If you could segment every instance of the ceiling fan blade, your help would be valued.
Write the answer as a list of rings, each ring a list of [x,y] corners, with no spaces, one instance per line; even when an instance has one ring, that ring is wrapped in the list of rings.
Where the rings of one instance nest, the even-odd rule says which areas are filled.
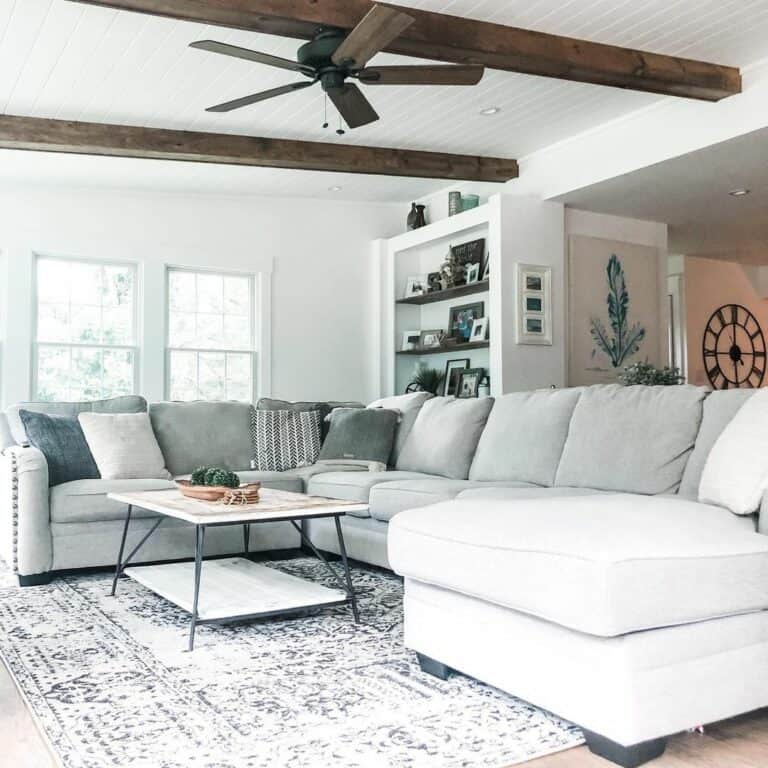
[[[209,108],[205,111],[220,113],[227,112],[262,101],[309,87],[315,84],[315,81],[307,81],[294,83],[278,87],[265,91],[229,101]]]
[[[329,90],[327,93],[349,127],[353,129],[378,120],[379,116],[362,92],[356,85],[347,83],[342,88]]]
[[[478,84],[484,75],[484,67],[467,65],[426,65],[424,66],[390,66],[367,68],[360,71],[357,75],[360,81],[367,85],[464,85],[469,86]]]
[[[332,56],[333,63],[339,66],[361,68],[377,53],[383,49],[413,23],[415,19],[395,8],[376,4],[349,34]]]
[[[297,62],[265,53],[211,40],[202,40],[190,43],[190,47],[228,56],[234,57],[288,70],[301,72],[307,74],[314,74],[312,68],[303,66]]]

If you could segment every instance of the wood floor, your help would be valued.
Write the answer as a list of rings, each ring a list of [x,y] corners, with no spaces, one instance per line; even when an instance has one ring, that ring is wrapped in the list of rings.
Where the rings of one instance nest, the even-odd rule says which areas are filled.
[[[664,757],[648,765],[654,768],[765,768],[768,764],[768,709],[759,712],[730,720],[708,727],[705,734],[690,733],[671,738]],[[0,767],[6,768],[55,768],[56,764],[4,665],[0,663]],[[592,755],[585,746],[526,763],[527,768],[609,768],[611,764]]]

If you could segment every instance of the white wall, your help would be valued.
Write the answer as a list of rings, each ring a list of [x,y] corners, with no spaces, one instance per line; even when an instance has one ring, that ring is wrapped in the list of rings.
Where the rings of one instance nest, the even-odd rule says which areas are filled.
[[[659,360],[666,361],[668,357],[668,320],[666,310],[667,305],[668,243],[668,229],[666,224],[566,208],[565,219],[566,248],[571,236],[580,235],[652,247],[658,249],[658,289],[660,298],[659,305],[661,309],[659,316]]]
[[[165,331],[163,301],[164,265],[195,266],[262,274],[269,333],[262,335],[266,379],[262,377],[262,393],[288,399],[370,399],[378,390],[370,365],[371,316],[369,306],[371,291],[370,242],[378,237],[388,237],[402,230],[403,206],[311,200],[156,194],[97,190],[0,186],[0,249],[4,264],[0,272],[0,328],[4,327],[2,366],[2,400],[5,405],[30,397],[30,352],[33,307],[31,292],[33,253],[139,261],[146,289],[143,298],[145,321],[139,337],[147,353],[141,369],[141,392],[153,400],[162,398]]]

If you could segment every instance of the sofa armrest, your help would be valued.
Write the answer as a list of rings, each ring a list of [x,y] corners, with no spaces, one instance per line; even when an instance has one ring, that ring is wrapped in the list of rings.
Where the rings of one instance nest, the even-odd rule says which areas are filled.
[[[50,527],[48,466],[45,457],[37,448],[12,446],[5,449],[0,457],[0,554],[16,574],[29,576],[46,573],[52,569],[52,540]]]

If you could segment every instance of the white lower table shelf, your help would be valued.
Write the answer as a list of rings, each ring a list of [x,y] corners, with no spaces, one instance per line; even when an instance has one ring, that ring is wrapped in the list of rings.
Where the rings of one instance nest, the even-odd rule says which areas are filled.
[[[344,592],[319,585],[243,558],[229,558],[204,561],[201,572],[198,612],[198,622],[232,620],[264,614],[272,614],[347,603],[349,599]],[[131,567],[123,571],[126,575],[189,613],[193,613],[194,573],[194,561],[159,565]]]

